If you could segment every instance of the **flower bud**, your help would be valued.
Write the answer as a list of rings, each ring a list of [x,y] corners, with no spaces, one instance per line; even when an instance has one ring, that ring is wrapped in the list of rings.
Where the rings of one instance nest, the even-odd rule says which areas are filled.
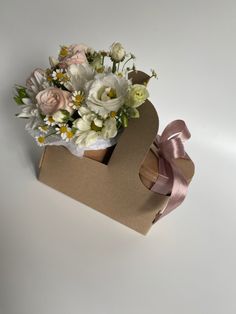
[[[70,115],[68,111],[64,110],[59,110],[53,114],[52,118],[53,118],[55,122],[60,123],[66,122],[68,119]]]
[[[111,47],[110,54],[111,59],[115,62],[119,62],[124,60],[126,53],[123,47],[120,42],[116,42],[114,43],[113,43]]]
[[[140,106],[141,105],[142,105],[149,96],[149,94],[147,88],[143,85],[139,84],[135,84],[131,86],[129,91],[128,93],[127,100],[126,104],[131,107],[135,108]]]

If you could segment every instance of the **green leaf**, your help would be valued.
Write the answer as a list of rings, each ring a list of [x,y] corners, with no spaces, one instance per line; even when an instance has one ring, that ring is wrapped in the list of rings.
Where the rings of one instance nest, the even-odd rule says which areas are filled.
[[[127,126],[128,128],[128,117],[127,116],[123,114],[121,117],[121,120],[122,126],[126,128]]]
[[[22,99],[17,95],[13,97],[14,101],[19,105],[22,105],[23,103]]]
[[[17,88],[17,91],[20,98],[28,98],[28,95],[25,89],[26,88]]]
[[[140,116],[138,109],[134,108],[130,108],[130,110],[129,114],[130,118],[139,118]]]
[[[24,104],[23,99],[25,98],[29,98],[28,93],[27,95],[26,89],[25,87],[18,85],[16,85],[15,90],[16,88],[16,93],[17,93],[13,98],[15,102],[19,105],[20,105]]]
[[[78,129],[74,127],[73,126],[71,130],[74,135]]]
[[[20,116],[20,112],[19,114],[15,114],[16,117],[23,119],[29,119],[29,117]]]

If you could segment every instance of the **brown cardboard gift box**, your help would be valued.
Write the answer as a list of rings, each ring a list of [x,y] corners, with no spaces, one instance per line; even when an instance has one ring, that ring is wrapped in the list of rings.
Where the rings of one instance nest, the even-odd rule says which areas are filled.
[[[39,180],[57,190],[93,208],[142,234],[146,234],[151,227],[156,216],[160,211],[164,209],[168,201],[168,196],[157,194],[148,189],[141,181],[139,175],[140,168],[142,164],[149,152],[149,149],[158,131],[158,125],[159,125],[157,113],[153,105],[148,100],[140,108],[140,118],[131,120],[128,128],[123,131],[107,165],[87,157],[79,158],[73,155],[65,148],[61,146],[46,146],[40,163]],[[193,170],[185,160],[180,160],[181,166],[187,172],[189,177],[193,177]]]

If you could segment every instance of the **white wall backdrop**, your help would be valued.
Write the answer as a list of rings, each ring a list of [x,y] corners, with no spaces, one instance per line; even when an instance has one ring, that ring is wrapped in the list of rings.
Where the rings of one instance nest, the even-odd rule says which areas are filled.
[[[0,91],[0,249],[0,314],[156,314],[236,314],[235,294],[236,266],[236,198],[235,194],[236,158],[236,100],[235,93],[236,57],[236,4],[234,0],[195,0],[99,1],[70,0],[64,1],[36,0],[2,0],[0,4],[0,74],[1,78]],[[12,100],[12,86],[16,83],[22,84],[33,68],[47,66],[47,57],[57,53],[59,44],[83,42],[100,49],[108,46],[115,40],[123,42],[128,51],[135,52],[138,68],[145,70],[156,68],[160,79],[151,83],[151,101],[155,104],[159,114],[162,130],[166,123],[177,118],[183,118],[191,130],[192,138],[186,146],[189,153],[196,163],[196,174],[186,200],[174,213],[159,222],[148,235],[144,237],[89,208],[51,189],[37,181],[34,170],[42,152],[24,130],[24,121],[17,120],[13,115],[18,111]]]

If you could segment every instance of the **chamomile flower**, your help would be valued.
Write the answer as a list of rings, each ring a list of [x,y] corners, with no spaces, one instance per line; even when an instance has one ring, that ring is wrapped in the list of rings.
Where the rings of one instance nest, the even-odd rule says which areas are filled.
[[[47,133],[49,129],[49,126],[47,125],[40,125],[39,127],[38,125],[38,130],[42,132],[43,133]]]
[[[44,146],[45,144],[45,136],[41,135],[40,136],[36,136],[35,138],[38,145],[40,146]]]
[[[44,119],[46,125],[51,126],[52,126],[56,125],[56,121],[54,120],[52,116],[46,116]]]
[[[73,137],[74,135],[70,127],[69,127],[65,124],[61,124],[61,125],[55,128],[56,132],[56,134],[60,135],[62,139],[66,141],[66,142],[70,141]]]
[[[83,102],[85,98],[84,92],[80,91],[75,91],[74,93],[73,91],[72,98],[73,104],[73,108],[76,109],[81,106],[81,105]]]
[[[45,72],[47,80],[49,83],[53,80],[52,75],[52,70],[51,69],[47,69]]]
[[[60,81],[58,82],[63,83],[66,82],[68,80],[68,76],[66,74],[63,69],[56,69],[56,70],[52,72],[52,79],[55,81]]]
[[[59,53],[59,57],[64,58],[68,56],[69,51],[67,46],[61,46],[60,52]]]

